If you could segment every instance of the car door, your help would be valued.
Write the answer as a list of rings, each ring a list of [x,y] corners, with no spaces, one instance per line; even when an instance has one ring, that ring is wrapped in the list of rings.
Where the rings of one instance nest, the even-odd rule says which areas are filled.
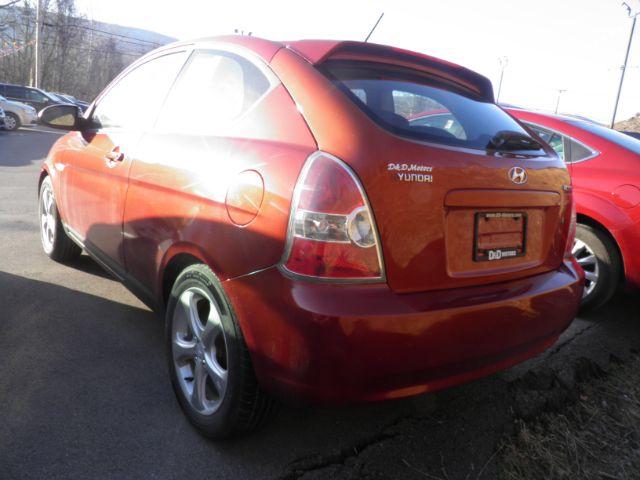
[[[35,89],[30,88],[26,88],[25,95],[25,103],[29,104],[39,111],[47,106],[55,103],[53,100],[40,91]]]
[[[62,177],[62,191],[67,207],[67,226],[71,233],[84,243],[87,250],[118,274],[124,265],[122,246],[122,221],[131,160],[140,136],[153,122],[168,91],[184,61],[184,52],[177,51],[159,56],[134,67],[118,78],[99,98],[89,118],[90,128],[82,132],[76,132],[65,157],[67,170]]]
[[[270,195],[266,192],[288,185],[287,175],[296,176],[298,171],[287,166],[294,152],[304,158],[316,147],[307,126],[285,88],[266,65],[235,53],[218,50],[197,49],[193,52],[166,100],[155,127],[141,139],[131,171],[124,220],[124,241],[127,273],[153,295],[157,294],[157,278],[164,261],[176,251],[195,253],[211,263],[222,277],[246,273],[247,264],[267,267],[281,256],[281,246],[263,233],[272,228],[284,230],[288,212],[288,195]],[[265,194],[262,219],[252,222],[262,201]],[[230,190],[230,185],[238,185],[238,190]],[[274,220],[284,218],[283,223]]]

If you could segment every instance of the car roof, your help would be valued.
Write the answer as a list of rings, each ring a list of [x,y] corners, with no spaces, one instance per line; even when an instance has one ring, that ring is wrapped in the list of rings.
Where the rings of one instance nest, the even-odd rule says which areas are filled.
[[[564,122],[570,122],[568,121],[590,123],[601,125],[600,123],[583,116],[568,114],[559,114],[551,112],[527,109],[518,107],[504,107],[502,108],[518,118],[518,113],[523,114],[522,116],[531,117],[548,118],[546,119]]]
[[[42,90],[38,88],[25,85],[9,83],[0,82],[0,85],[6,86],[10,86],[24,88],[32,89],[37,90]]]
[[[161,48],[171,48],[189,45],[198,45],[210,43],[225,43],[246,48],[263,58],[266,62],[270,62],[277,51],[283,48],[291,49],[302,56],[312,64],[320,63],[333,52],[356,46],[365,46],[371,49],[383,49],[400,53],[409,54],[416,57],[434,60],[445,65],[460,67],[459,66],[441,59],[416,52],[379,44],[356,41],[342,40],[307,39],[291,41],[275,41],[247,35],[227,35],[219,36],[204,37],[189,41],[182,41],[169,44]]]
[[[473,71],[459,65],[421,53],[384,45],[355,41],[333,40],[312,40],[274,41],[252,36],[240,35],[229,35],[225,36],[207,37],[190,41],[178,42],[161,47],[161,50],[178,48],[182,46],[203,46],[207,44],[220,43],[243,48],[251,51],[265,62],[270,63],[277,52],[284,48],[295,52],[312,64],[318,64],[329,58],[344,59],[371,59],[379,61],[383,58],[386,63],[391,63],[401,66],[417,67],[429,71],[437,70],[438,75],[449,78],[475,91],[487,101],[494,101],[492,84],[487,78]]]

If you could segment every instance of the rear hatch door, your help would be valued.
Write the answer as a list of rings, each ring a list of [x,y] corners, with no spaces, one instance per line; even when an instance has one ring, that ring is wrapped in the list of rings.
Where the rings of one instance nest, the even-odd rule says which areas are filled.
[[[360,109],[370,126],[365,127],[366,147],[345,161],[351,165],[362,182],[369,198],[380,235],[388,285],[397,292],[413,292],[493,283],[536,274],[558,268],[562,262],[570,215],[570,180],[564,165],[548,147],[539,143],[515,120],[494,103],[484,81],[478,81],[473,89],[474,75],[467,75],[458,81],[445,64],[442,77],[432,63],[426,72],[418,60],[414,69],[404,58],[403,65],[390,64],[387,59],[343,57],[326,59],[318,68]]]

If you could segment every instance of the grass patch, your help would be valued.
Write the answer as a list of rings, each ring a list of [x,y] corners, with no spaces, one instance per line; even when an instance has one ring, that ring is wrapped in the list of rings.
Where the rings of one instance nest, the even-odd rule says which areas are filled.
[[[502,445],[498,468],[500,480],[561,479],[609,480],[616,479],[640,479],[640,356],[634,355],[628,363],[612,365],[607,375],[592,379],[578,386],[579,393],[577,402],[559,413],[544,413],[531,422],[517,421],[515,437]]]

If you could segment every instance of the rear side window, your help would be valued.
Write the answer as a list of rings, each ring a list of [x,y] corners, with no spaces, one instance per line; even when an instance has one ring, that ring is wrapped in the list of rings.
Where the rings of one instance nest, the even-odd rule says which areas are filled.
[[[570,145],[569,148],[569,163],[578,162],[586,159],[593,156],[594,152],[588,148],[581,144],[571,139],[568,139]]]
[[[223,125],[238,118],[252,107],[270,88],[271,82],[257,66],[242,57],[228,52],[212,51],[195,51],[175,84],[166,101],[157,123],[158,130],[181,131],[185,133],[212,133],[216,126]]]
[[[594,156],[597,152],[569,137],[548,129],[543,128],[537,125],[528,124],[531,129],[543,140],[551,146],[561,159],[568,163],[572,163],[585,160]]]
[[[496,105],[479,99],[467,90],[425,75],[410,69],[370,62],[345,60],[330,60],[318,67],[379,125],[396,134],[418,140],[465,148],[516,151],[523,150],[530,154],[545,155],[544,151],[538,141],[534,139],[511,117]]]

